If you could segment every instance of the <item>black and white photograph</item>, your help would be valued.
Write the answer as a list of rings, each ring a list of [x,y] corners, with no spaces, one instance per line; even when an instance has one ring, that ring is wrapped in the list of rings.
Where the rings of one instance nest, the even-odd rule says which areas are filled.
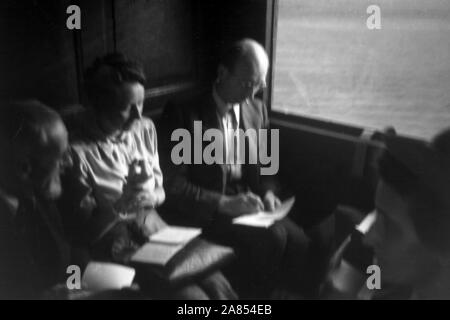
[[[337,300],[450,300],[450,0],[5,0],[0,2],[0,300],[175,300],[166,311],[174,317],[277,316],[276,301]],[[220,304],[205,304],[199,300],[221,300]]]

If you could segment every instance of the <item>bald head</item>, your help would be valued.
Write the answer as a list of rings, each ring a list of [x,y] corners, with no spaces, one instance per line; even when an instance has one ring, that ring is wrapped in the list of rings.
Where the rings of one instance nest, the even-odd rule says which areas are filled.
[[[236,103],[240,103],[246,99],[253,98],[257,91],[265,87],[267,74],[269,66],[269,60],[266,52],[262,46],[257,42],[251,39],[243,39],[232,44],[224,53],[220,61],[218,70],[217,87],[219,94],[225,102]]]
[[[40,194],[49,198],[56,198],[61,192],[59,177],[59,168],[60,160],[67,148],[68,144],[67,131],[58,113],[37,101],[25,101],[16,103],[8,103],[0,108],[0,132],[1,164],[2,168],[1,177],[1,184],[14,189],[9,191],[16,193]]]
[[[254,40],[250,39],[243,39],[234,43],[226,50],[221,58],[220,64],[227,68],[230,72],[234,71],[234,70],[238,63],[245,63],[256,67],[260,67],[268,69],[269,64],[269,60],[267,54],[265,50],[259,43]]]

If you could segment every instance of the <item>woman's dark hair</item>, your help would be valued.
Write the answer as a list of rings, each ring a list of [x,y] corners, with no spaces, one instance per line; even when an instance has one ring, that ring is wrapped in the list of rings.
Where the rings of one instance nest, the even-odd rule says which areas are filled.
[[[408,201],[409,205],[408,211],[413,222],[416,231],[420,239],[424,245],[433,250],[439,252],[450,253],[450,208],[442,196],[430,188],[419,176],[415,174],[405,165],[386,150],[380,157],[378,161],[378,170],[381,179],[395,190]],[[435,139],[433,145],[438,146]]]
[[[133,82],[137,82],[144,86],[146,79],[142,65],[136,61],[129,59],[125,55],[115,52],[96,59],[91,66],[86,69],[84,77],[84,83],[87,96],[94,108],[96,109],[106,107],[102,103],[98,103],[99,99],[101,101],[110,96],[114,87],[123,83]]]

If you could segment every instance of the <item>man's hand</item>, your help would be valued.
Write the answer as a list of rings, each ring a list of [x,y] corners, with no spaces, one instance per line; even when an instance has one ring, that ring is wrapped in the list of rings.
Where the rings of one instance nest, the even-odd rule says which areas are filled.
[[[267,191],[264,197],[264,209],[267,211],[272,211],[276,209],[277,207],[281,205],[281,202],[279,198],[270,190],[268,191]]]
[[[241,193],[235,196],[223,196],[219,203],[219,213],[227,216],[233,218],[245,214],[253,213],[259,211],[264,210],[264,205],[259,196],[253,193],[249,192],[247,193]]]

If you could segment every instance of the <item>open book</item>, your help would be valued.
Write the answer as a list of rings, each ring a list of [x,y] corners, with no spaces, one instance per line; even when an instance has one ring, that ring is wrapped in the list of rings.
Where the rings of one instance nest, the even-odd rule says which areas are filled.
[[[283,202],[280,206],[273,211],[272,212],[262,211],[256,213],[240,216],[233,219],[233,224],[248,225],[246,226],[261,227],[268,228],[276,221],[284,218],[290,211],[295,201],[295,197],[292,197],[287,200]]]
[[[169,260],[189,242],[201,234],[201,229],[175,226],[169,226],[148,237],[150,241],[145,244],[132,256],[131,261],[139,263],[144,263],[164,266]]]

